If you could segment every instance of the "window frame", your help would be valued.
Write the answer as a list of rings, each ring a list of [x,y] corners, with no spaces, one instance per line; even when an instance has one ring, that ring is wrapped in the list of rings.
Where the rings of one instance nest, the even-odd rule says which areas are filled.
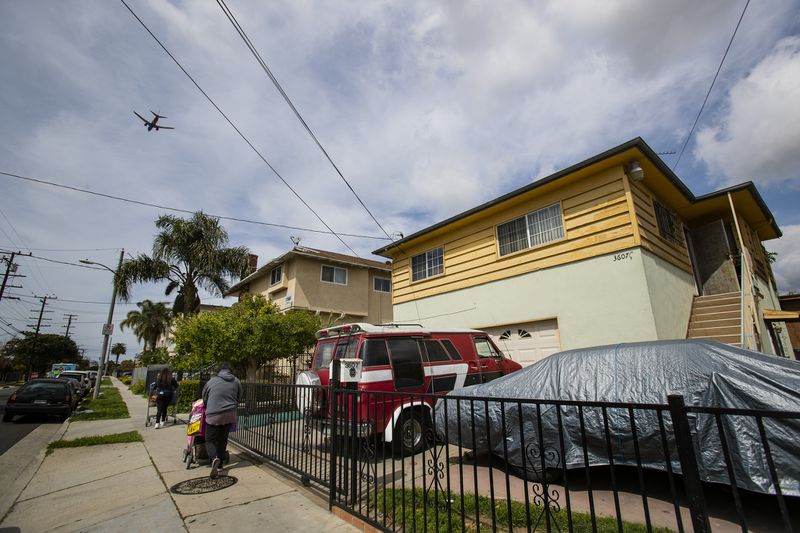
[[[347,286],[349,281],[349,276],[348,269],[346,268],[323,264],[320,271],[320,282],[322,283],[333,284],[343,286]],[[325,268],[329,268],[332,269],[333,273],[332,281],[324,280],[323,275]],[[344,283],[336,282],[336,271],[338,270],[343,271],[345,278]]]
[[[563,241],[567,239],[565,226],[563,206],[560,200],[550,204],[526,213],[504,221],[495,225],[495,231],[496,251],[498,258],[506,258],[527,251],[550,245],[554,243]],[[530,224],[528,218],[535,213],[549,209],[555,206],[558,206],[560,223],[561,237],[534,245],[531,244]],[[524,220],[527,245],[521,249],[510,252],[504,254],[501,252],[502,248],[500,237],[500,227],[519,220]]]
[[[444,258],[444,245],[440,245],[413,256],[409,259],[409,266],[411,283],[416,283],[445,275]],[[428,254],[439,250],[441,250],[441,272],[433,275],[428,275],[430,268]],[[414,273],[413,262],[415,258],[422,257],[420,256],[425,256],[425,276],[416,280],[414,277]]]
[[[283,281],[283,263],[273,268],[270,272],[270,281],[269,288],[279,284]],[[278,279],[275,281],[273,281],[275,271],[279,272],[278,273]]]
[[[383,294],[391,294],[392,292],[392,287],[391,278],[388,278],[380,276],[374,276],[373,279],[373,291],[376,292]],[[389,289],[388,291],[378,290],[375,286],[376,280],[380,280],[378,279],[386,281],[389,283]]]
[[[674,246],[681,248],[686,248],[686,242],[683,234],[684,224],[678,216],[676,212],[667,207],[664,203],[653,197],[652,202],[659,237]],[[677,235],[665,235],[662,231],[662,218],[658,216],[661,212],[670,218],[669,224],[674,227],[674,231]]]

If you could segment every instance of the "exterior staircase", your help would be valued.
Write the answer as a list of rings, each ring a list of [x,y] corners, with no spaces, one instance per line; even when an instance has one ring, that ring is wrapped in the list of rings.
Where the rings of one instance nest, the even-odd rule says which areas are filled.
[[[693,301],[692,310],[687,332],[687,339],[698,339],[713,340],[735,346],[741,346],[741,296],[739,292],[701,296],[696,296]]]

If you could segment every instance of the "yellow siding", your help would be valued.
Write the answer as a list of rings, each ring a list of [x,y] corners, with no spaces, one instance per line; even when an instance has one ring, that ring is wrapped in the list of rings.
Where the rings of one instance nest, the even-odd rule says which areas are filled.
[[[621,168],[617,167],[544,193],[535,190],[530,193],[510,200],[498,208],[489,210],[465,223],[456,222],[438,241],[433,239],[408,249],[394,259],[392,278],[395,304],[511,277],[628,248],[636,244]],[[557,203],[561,204],[564,223],[565,238],[530,249],[500,257],[497,249],[496,226],[530,212]],[[439,246],[444,246],[444,275],[410,284],[410,257]]]
[[[755,232],[741,216],[737,216],[742,234],[742,238],[745,246],[749,251],[753,261],[753,267],[756,273],[765,280],[770,280],[770,268],[761,241]]]
[[[678,245],[662,237],[659,232],[653,202],[654,197],[648,189],[642,183],[632,182],[631,187],[632,198],[638,224],[638,228],[641,240],[641,246],[654,254],[687,272],[692,272],[691,264],[685,244]],[[661,202],[665,207],[670,206],[665,202]],[[686,222],[679,218],[681,224]]]

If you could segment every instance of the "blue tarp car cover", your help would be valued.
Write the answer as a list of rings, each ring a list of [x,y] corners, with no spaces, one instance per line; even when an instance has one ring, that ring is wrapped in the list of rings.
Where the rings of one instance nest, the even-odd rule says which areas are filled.
[[[446,431],[449,442],[479,452],[488,451],[506,460],[518,471],[535,480],[544,471],[593,465],[636,465],[639,461],[645,468],[666,469],[665,448],[669,450],[672,470],[681,473],[669,410],[609,408],[547,404],[547,400],[614,402],[667,405],[667,394],[681,394],[687,406],[790,411],[800,411],[800,363],[715,342],[680,340],[623,344],[559,352],[525,369],[484,384],[458,389],[438,401],[434,413],[436,431]],[[775,492],[758,424],[753,416],[723,415],[721,420],[737,486],[749,490],[767,493]],[[783,494],[800,496],[800,419],[762,418],[765,431]],[[689,413],[688,417],[702,480],[730,484],[719,428],[713,414]],[[540,404],[514,401],[498,402],[487,398],[518,400],[545,400]],[[636,439],[633,438],[630,412],[634,413]]]

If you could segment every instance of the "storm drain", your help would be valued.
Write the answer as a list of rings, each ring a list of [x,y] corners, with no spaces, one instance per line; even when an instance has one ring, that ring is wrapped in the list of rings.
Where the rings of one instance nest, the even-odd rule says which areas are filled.
[[[237,483],[238,478],[230,476],[220,476],[214,479],[206,476],[187,480],[178,483],[172,486],[169,490],[173,493],[185,495],[192,495],[208,493],[224,489]]]

